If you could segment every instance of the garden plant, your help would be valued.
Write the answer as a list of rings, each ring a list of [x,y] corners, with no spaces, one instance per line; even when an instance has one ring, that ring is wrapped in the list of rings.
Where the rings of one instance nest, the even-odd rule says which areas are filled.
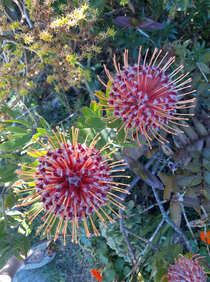
[[[12,259],[23,261],[26,265],[30,258],[31,245],[46,239],[51,242],[45,251],[55,259],[43,268],[48,281],[71,281],[65,264],[70,257],[70,245],[77,244],[84,255],[80,259],[89,261],[88,271],[94,281],[115,282],[186,282],[207,282],[210,277],[210,114],[210,4],[209,0],[48,0],[0,0],[0,197],[0,270]]]

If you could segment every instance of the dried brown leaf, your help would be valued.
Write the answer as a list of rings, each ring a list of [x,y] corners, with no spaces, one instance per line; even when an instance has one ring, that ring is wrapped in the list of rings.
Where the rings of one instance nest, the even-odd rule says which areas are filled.
[[[177,202],[173,202],[173,200],[171,200],[170,203],[170,207],[171,217],[174,224],[179,228],[181,223],[181,204],[178,200]]]

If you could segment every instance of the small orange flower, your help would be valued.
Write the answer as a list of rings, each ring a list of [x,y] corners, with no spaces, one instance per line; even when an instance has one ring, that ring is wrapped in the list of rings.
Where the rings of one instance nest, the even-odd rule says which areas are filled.
[[[203,241],[206,243],[206,238],[207,240],[207,244],[210,244],[210,231],[206,232],[206,236],[205,237],[205,233],[203,230],[200,234],[200,237],[202,240]]]
[[[103,277],[102,275],[101,277],[101,269],[99,270],[91,269],[91,274],[95,277],[97,277],[95,278],[99,281],[102,281]]]

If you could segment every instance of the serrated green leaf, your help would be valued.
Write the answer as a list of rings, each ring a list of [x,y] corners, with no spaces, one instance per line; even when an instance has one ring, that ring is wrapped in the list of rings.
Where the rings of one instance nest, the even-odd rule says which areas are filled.
[[[115,128],[119,127],[120,123],[121,123],[121,119],[119,117],[116,121],[115,118],[113,118],[109,120],[106,124],[107,127],[110,128]]]
[[[102,120],[98,117],[93,117],[89,119],[88,119],[87,123],[93,127],[99,129],[101,129],[105,128],[106,122],[107,121]]]
[[[87,120],[91,118],[92,117],[97,117],[97,115],[94,111],[87,107],[85,107],[81,109],[82,112],[84,116]]]
[[[32,139],[31,138],[29,135],[24,135],[26,136],[18,136],[14,137],[13,135],[13,139],[9,141],[5,141],[4,143],[0,145],[0,150],[7,151],[14,151],[22,147],[28,142]]]

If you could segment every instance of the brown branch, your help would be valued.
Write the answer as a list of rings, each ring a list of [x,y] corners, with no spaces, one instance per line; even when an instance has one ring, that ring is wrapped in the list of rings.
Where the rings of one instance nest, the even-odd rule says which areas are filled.
[[[127,232],[134,236],[135,237],[136,237],[146,243],[152,246],[152,248],[154,248],[157,252],[161,252],[159,248],[154,244],[152,243],[148,240],[134,233],[130,230],[126,228],[124,228],[126,232]]]

